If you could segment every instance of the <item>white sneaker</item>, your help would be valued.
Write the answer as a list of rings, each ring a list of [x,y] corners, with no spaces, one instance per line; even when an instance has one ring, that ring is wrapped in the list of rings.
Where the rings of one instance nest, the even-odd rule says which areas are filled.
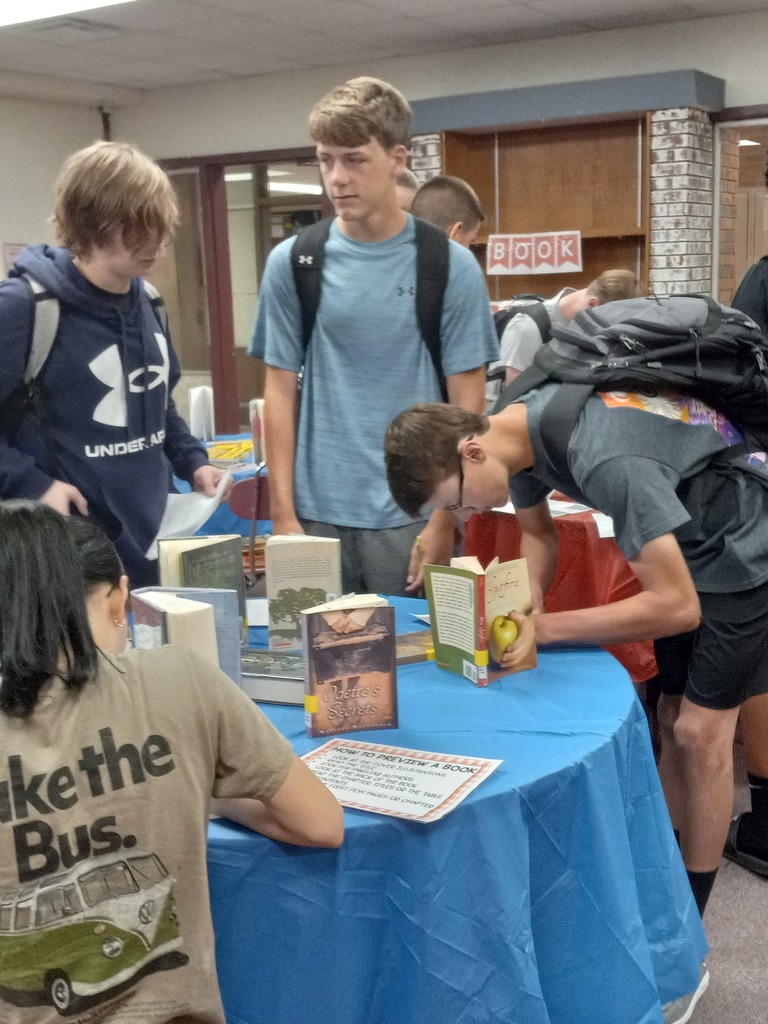
[[[709,984],[710,976],[705,962],[701,969],[701,979],[696,990],[669,1003],[665,1004],[662,1008],[664,1024],[687,1024],[691,1017],[697,1004],[706,991]]]

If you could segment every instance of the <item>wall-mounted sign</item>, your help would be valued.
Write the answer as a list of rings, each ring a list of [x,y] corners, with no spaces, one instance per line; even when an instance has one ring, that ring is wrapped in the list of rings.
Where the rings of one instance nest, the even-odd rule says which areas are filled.
[[[581,235],[579,230],[520,234],[490,235],[487,243],[486,270],[487,275],[528,275],[578,272],[582,270]]]

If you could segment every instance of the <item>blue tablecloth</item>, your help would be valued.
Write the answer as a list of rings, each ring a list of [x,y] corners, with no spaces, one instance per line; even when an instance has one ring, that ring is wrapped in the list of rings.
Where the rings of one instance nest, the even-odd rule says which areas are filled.
[[[589,649],[541,652],[539,669],[503,679],[483,690],[426,662],[398,670],[400,729],[362,733],[361,738],[420,749],[504,759],[503,765],[445,819],[427,825],[356,811],[345,811],[346,839],[339,851],[311,850],[275,843],[223,820],[210,823],[209,874],[219,976],[229,1024],[633,1024],[661,1024],[660,1004],[695,988],[707,944],[670,825],[652,753],[645,716],[625,670],[606,652]],[[322,742],[306,738],[301,709],[263,705],[268,715],[301,754]],[[415,628],[408,612],[424,602],[401,600],[396,603],[399,630]]]

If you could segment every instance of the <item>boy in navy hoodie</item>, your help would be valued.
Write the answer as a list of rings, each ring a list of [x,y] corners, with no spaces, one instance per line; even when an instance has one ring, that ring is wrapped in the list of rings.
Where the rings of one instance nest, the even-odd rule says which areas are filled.
[[[20,422],[0,433],[0,497],[38,499],[60,512],[85,514],[104,529],[117,548],[134,587],[156,582],[156,563],[146,558],[165,508],[173,474],[211,495],[223,472],[208,463],[207,454],[176,411],[171,395],[181,373],[166,327],[159,322],[141,280],[159,258],[179,218],[175,196],[166,174],[140,151],[125,143],[99,142],[74,154],[66,162],[57,181],[53,222],[62,248],[35,244],[22,252],[0,290],[0,332],[4,354],[0,366],[0,407],[20,384],[27,362],[35,317],[35,300],[24,275],[30,275],[58,300],[60,320],[53,345],[39,379],[41,397],[38,409],[28,404]]]

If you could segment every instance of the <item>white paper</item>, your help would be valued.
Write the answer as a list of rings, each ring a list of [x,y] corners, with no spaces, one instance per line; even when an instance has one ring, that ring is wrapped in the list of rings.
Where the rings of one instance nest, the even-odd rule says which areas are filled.
[[[615,535],[613,521],[611,517],[599,512],[594,512],[593,517],[597,525],[599,538],[613,538]]]
[[[196,438],[203,440],[212,440],[215,436],[213,389],[205,384],[189,389],[188,397],[189,409],[189,425],[190,433]]]
[[[567,515],[593,511],[591,507],[580,503],[567,500],[549,498],[548,503],[551,516],[556,518]],[[515,514],[515,508],[513,502],[509,501],[503,506],[493,508],[492,511],[508,514]]]
[[[266,627],[268,624],[268,603],[266,598],[247,598],[247,621],[249,627]]]
[[[144,556],[149,560],[158,558],[157,540],[166,538],[190,536],[197,532],[210,517],[221,502],[223,493],[231,474],[225,471],[213,496],[208,496],[203,493],[194,491],[180,494],[169,494],[164,513],[155,539]]]
[[[303,760],[334,794],[343,806],[425,822],[438,820],[447,814],[500,765],[503,761],[414,750],[392,746],[335,738],[303,756]]]
[[[424,623],[429,626],[431,623],[430,614],[423,614],[411,613],[412,617]]]

